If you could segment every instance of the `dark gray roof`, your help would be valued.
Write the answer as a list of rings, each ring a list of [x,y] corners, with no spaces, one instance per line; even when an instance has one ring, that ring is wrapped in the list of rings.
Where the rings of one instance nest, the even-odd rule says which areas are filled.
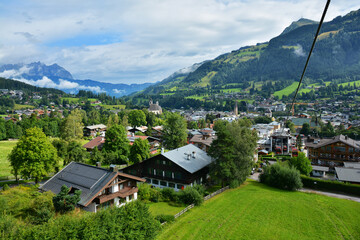
[[[72,162],[64,168],[41,186],[40,189],[46,191],[51,191],[57,195],[60,191],[62,186],[65,185],[68,187],[76,188],[82,191],[81,195],[81,199],[78,204],[84,206],[104,187],[109,183],[111,179],[115,177],[118,173],[109,170],[85,164],[74,162]]]
[[[344,162],[344,167],[349,168],[355,168],[360,169],[360,162]]]
[[[191,173],[197,172],[199,170],[209,165],[213,160],[207,153],[199,148],[192,144],[187,145],[168,152],[161,154],[162,155],[181,167],[187,171]],[[195,152],[195,159],[192,155],[193,152]],[[188,154],[191,154],[190,159],[188,159]]]
[[[341,142],[355,148],[360,148],[360,142],[352,139],[343,135],[339,135],[329,139],[321,139],[317,144],[313,143],[306,143],[306,146],[317,148],[331,144],[338,142]]]
[[[360,183],[360,169],[353,168],[335,167],[335,170],[339,180],[342,181],[349,182],[353,182]]]

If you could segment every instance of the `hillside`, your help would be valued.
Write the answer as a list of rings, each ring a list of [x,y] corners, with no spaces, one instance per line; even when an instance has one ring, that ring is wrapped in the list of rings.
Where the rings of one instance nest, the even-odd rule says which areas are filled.
[[[49,65],[39,62],[35,62],[28,64],[7,64],[0,67],[0,76],[3,77],[18,80],[35,86],[59,89],[67,93],[76,93],[80,90],[85,90],[97,93],[105,92],[109,95],[119,97],[140,91],[152,85],[154,83],[132,84],[116,84],[90,80],[91,79],[85,80],[74,79],[71,73],[62,67],[56,64]]]
[[[248,182],[247,185],[234,189],[229,190],[205,202],[203,206],[196,207],[176,220],[173,224],[165,225],[163,230],[160,234],[157,239],[270,239],[360,239],[360,230],[358,226],[360,219],[360,203],[347,200],[333,198],[325,196],[298,192],[290,192],[271,188],[257,182]]]
[[[224,93],[224,91],[237,92],[251,95],[251,90],[259,90],[263,96],[269,96],[273,93],[289,86],[294,82],[299,80],[318,25],[312,20],[301,19],[293,23],[280,35],[272,39],[268,42],[242,48],[222,55],[210,61],[205,62],[195,70],[182,78],[178,78],[171,81],[163,81],[150,91],[146,89],[133,100],[134,103],[141,103],[146,99],[152,98],[160,101],[163,106],[170,106],[175,103],[184,107],[189,106],[189,101],[184,97],[195,99],[205,95],[200,100],[214,101],[214,96]],[[353,81],[360,79],[360,10],[349,13],[342,17],[338,17],[329,22],[324,23],[307,70],[305,84],[319,83],[336,80],[340,82],[345,79]],[[190,104],[203,104],[194,101]]]
[[[25,92],[37,92],[45,94],[45,93],[62,94],[66,94],[62,91],[57,89],[51,88],[44,88],[35,86],[18,81],[10,79],[8,79],[0,77],[0,89],[17,90],[21,90]]]

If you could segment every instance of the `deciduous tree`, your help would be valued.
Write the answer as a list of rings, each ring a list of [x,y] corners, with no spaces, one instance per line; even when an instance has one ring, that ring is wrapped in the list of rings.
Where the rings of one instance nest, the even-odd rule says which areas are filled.
[[[84,126],[82,120],[83,117],[81,111],[77,109],[76,109],[64,120],[62,128],[61,138],[65,140],[78,139],[79,139],[83,137],[83,128]]]
[[[129,122],[132,127],[141,126],[147,125],[146,124],[146,117],[144,112],[140,110],[133,110],[129,113],[128,120]]]
[[[228,184],[232,187],[235,187],[244,182],[249,174],[252,166],[254,153],[257,145],[257,136],[256,132],[250,130],[251,122],[245,118],[240,120],[229,123],[225,121],[216,121],[215,127],[217,138],[214,140],[209,149],[209,155],[216,160],[210,165],[210,173],[212,177],[221,181],[223,185]]]
[[[142,138],[136,138],[134,142],[130,149],[130,151],[129,160],[133,163],[137,163],[141,162],[146,159],[150,157],[150,153],[149,149],[150,147],[149,143],[146,139],[144,140],[140,139]]]
[[[109,152],[113,152],[117,154],[117,159],[118,163],[123,163],[128,161],[129,152],[130,148],[129,141],[127,138],[127,134],[125,128],[121,125],[114,125],[107,130],[106,134],[106,138],[104,146],[104,149]]]
[[[26,130],[25,134],[19,141],[9,155],[9,159],[14,172],[15,176],[19,175],[19,174],[25,177],[30,178],[30,177],[35,178],[36,183],[53,170],[57,163],[58,158],[55,147],[51,144],[49,140],[40,128],[35,127],[30,129]]]
[[[164,124],[163,133],[163,138],[165,146],[169,149],[173,149],[178,148],[185,145],[186,144],[187,136],[187,128],[186,120],[181,116],[177,113],[168,113]]]

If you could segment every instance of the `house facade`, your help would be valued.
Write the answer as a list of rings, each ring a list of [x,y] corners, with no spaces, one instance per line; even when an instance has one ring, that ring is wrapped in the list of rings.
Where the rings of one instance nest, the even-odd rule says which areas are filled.
[[[107,128],[106,125],[102,124],[96,124],[98,125],[93,125],[84,127],[84,136],[93,136],[93,137],[97,135],[97,133],[98,133],[103,136],[105,135],[106,129]]]
[[[214,160],[210,157],[206,152],[191,144],[179,148],[165,153],[162,153],[146,160],[123,169],[123,172],[147,179],[146,182],[156,187],[165,188],[167,187],[172,188],[176,191],[183,189],[188,186],[192,186],[195,184],[202,184],[208,177],[210,163]]]
[[[310,139],[305,142],[306,147],[308,151],[308,157],[313,165],[326,166],[332,168],[337,167],[344,166],[345,163],[353,163],[360,162],[360,141],[356,141],[346,136],[342,135],[338,135],[330,139]]]
[[[81,199],[77,205],[87,211],[96,212],[101,209],[103,209],[113,205],[120,207],[126,203],[137,199],[137,194],[138,190],[137,185],[138,182],[145,182],[145,179],[119,172],[115,166],[111,165],[110,169],[103,168],[75,162],[71,162],[65,167],[42,185],[39,189],[43,191],[51,191],[55,194],[59,193],[63,185],[69,187],[71,192],[77,190],[81,190]]]

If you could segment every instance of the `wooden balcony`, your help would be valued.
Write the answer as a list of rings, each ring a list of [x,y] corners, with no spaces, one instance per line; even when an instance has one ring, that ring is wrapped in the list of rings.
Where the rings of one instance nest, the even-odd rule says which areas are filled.
[[[96,198],[95,199],[95,200],[97,204],[101,204],[108,201],[113,199],[117,197],[124,198],[137,192],[138,190],[138,188],[137,187],[134,187],[130,188],[125,188],[119,191],[118,192],[101,195]]]

